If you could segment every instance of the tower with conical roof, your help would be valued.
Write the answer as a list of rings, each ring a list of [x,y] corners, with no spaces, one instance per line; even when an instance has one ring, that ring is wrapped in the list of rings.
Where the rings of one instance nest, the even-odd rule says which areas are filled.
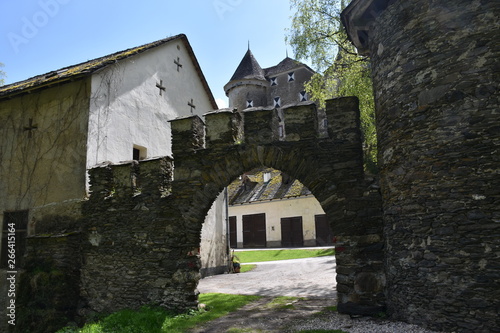
[[[257,61],[249,48],[229,82],[225,85],[224,89],[229,99],[229,106],[240,111],[251,107],[272,107],[279,108],[285,105],[291,105],[302,102],[307,101],[308,97],[303,84],[310,80],[314,72],[311,68],[304,64],[287,56],[286,58],[276,65],[268,68],[262,68]]]
[[[267,106],[268,102],[267,97],[267,91],[269,84],[265,76],[265,72],[261,67],[250,50],[249,48],[230,80],[224,87],[225,92],[229,99],[229,107],[241,110],[251,107]]]

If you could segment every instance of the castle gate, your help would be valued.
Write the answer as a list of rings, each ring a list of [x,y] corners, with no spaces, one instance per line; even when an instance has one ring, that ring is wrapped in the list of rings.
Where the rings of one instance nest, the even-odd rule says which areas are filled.
[[[168,158],[114,166],[106,165],[90,171],[92,195],[84,208],[86,223],[82,239],[81,291],[89,309],[100,312],[111,311],[153,303],[176,309],[184,309],[196,306],[200,264],[198,253],[202,225],[208,211],[218,194],[238,176],[257,167],[266,166],[279,169],[302,182],[316,197],[326,212],[336,240],[337,284],[340,311],[355,313],[371,313],[384,310],[383,286],[381,205],[378,187],[371,181],[364,178],[357,98],[342,98],[328,101],[326,110],[327,126],[321,135],[316,106],[311,103],[304,103],[279,110],[258,108],[239,112],[223,110],[206,114],[204,122],[197,116],[171,121],[174,161]],[[284,135],[280,135],[279,121],[284,129]]]

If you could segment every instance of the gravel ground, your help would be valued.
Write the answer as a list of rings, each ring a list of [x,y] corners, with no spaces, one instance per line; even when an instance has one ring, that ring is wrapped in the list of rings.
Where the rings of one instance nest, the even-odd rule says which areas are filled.
[[[328,329],[332,330],[339,329],[344,332],[353,333],[433,333],[435,332],[401,322],[394,322],[383,319],[373,319],[368,317],[352,318],[348,315],[343,315],[325,309],[325,307],[333,306],[336,302],[329,299],[322,299],[318,298],[308,299],[301,298],[294,300],[287,304],[286,309],[282,306],[273,306],[273,296],[266,296],[245,306],[240,309],[225,316],[209,322],[190,330],[189,333],[220,333],[225,332],[266,333],[295,333],[303,330],[320,329]]]
[[[324,257],[253,263],[258,267],[250,272],[238,274],[224,274],[207,277],[199,281],[198,290],[202,293],[207,293],[211,292],[248,295],[312,297],[331,298],[336,299],[336,290],[335,257],[331,256]]]
[[[302,320],[298,323],[290,325],[286,332],[296,332],[301,330],[322,329],[340,329],[343,331],[351,333],[433,333],[437,331],[428,330],[418,326],[400,322],[378,319],[375,320],[369,317],[365,317],[353,319],[349,316],[336,313],[328,313],[330,314]]]

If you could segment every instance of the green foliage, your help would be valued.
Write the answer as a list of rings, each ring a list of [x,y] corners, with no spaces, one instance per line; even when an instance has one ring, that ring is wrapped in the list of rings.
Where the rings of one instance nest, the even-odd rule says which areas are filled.
[[[182,314],[175,314],[159,307],[146,306],[137,311],[131,310],[123,310],[107,316],[96,322],[87,324],[82,328],[70,327],[66,327],[56,332],[59,333],[114,333],[118,332],[123,333],[182,333],[198,324],[218,318],[227,314],[252,301],[259,299],[259,296],[251,296],[220,294],[211,293],[213,294],[203,294],[199,296],[199,302],[206,305],[205,309],[201,310],[192,310]]]
[[[292,9],[296,11],[292,19],[292,25],[286,40],[293,48],[297,59],[309,59],[317,72],[305,86],[306,90],[311,97],[320,107],[324,107],[326,99],[347,96],[356,96],[360,99],[361,127],[363,138],[366,170],[376,174],[376,162],[377,148],[374,105],[373,91],[369,65],[367,58],[356,55],[356,50],[348,40],[347,35],[340,20],[340,12],[346,5],[345,0],[290,0]]]
[[[278,260],[297,259],[314,257],[327,256],[335,255],[335,251],[332,247],[328,249],[312,249],[272,250],[250,251],[238,251],[237,255],[240,259],[240,263],[251,262],[274,261]]]

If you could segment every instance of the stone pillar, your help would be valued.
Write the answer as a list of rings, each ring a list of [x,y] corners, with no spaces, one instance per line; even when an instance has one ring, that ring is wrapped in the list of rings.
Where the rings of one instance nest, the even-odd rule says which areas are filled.
[[[344,14],[343,19],[356,46],[371,56],[375,96],[381,177],[384,211],[386,251],[387,298],[390,314],[395,318],[444,330],[463,332],[485,332],[500,327],[498,300],[500,296],[499,280],[500,260],[497,254],[500,247],[500,162],[499,153],[500,141],[499,94],[500,44],[497,37],[500,24],[500,3],[496,1],[473,1],[467,0],[445,1],[354,1]]]
[[[326,100],[326,107],[327,129],[330,139],[339,146],[342,151],[340,155],[342,159],[337,165],[337,169],[345,169],[341,172],[331,175],[339,178],[339,181],[348,180],[360,180],[364,178],[362,144],[360,128],[360,118],[359,101],[357,97],[342,97],[333,99]]]

